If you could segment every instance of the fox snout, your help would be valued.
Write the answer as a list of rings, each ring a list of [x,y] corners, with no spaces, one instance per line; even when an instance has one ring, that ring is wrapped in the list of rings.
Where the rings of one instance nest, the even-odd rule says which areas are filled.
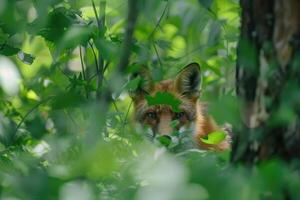
[[[165,135],[169,135],[173,132],[174,132],[173,128],[171,126],[172,118],[170,114],[164,114],[164,113],[158,118],[160,118],[159,122],[157,126],[157,134]]]

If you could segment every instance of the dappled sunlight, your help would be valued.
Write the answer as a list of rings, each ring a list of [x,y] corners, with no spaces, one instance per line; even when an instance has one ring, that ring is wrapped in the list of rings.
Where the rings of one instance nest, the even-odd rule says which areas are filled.
[[[19,72],[15,64],[9,59],[5,57],[1,56],[0,59],[0,85],[1,87],[7,95],[12,96],[17,95],[20,87],[20,83],[21,79]]]
[[[78,0],[74,1],[56,0],[23,1],[15,0],[0,0],[0,199],[33,199],[90,200],[94,199],[179,200],[221,200],[300,199],[299,149],[299,110],[300,106],[299,79],[299,18],[297,13],[300,3],[291,0],[271,2],[227,0]],[[289,56],[282,61],[278,41],[289,48]]]

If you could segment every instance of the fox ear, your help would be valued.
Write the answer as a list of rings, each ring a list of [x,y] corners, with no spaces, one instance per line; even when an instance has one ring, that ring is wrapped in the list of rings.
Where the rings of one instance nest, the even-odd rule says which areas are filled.
[[[198,63],[190,63],[179,72],[175,79],[175,87],[177,91],[181,94],[190,98],[198,98],[200,93],[199,86],[201,82],[201,76],[200,67]]]
[[[151,73],[147,67],[146,66],[142,66],[137,72],[133,73],[133,74],[130,78],[130,79],[134,79],[138,77],[140,77],[140,79],[137,87],[136,90],[132,91],[130,91],[130,94],[131,98],[135,99],[137,97],[142,95],[149,94],[152,90],[154,86],[153,77],[152,79]]]

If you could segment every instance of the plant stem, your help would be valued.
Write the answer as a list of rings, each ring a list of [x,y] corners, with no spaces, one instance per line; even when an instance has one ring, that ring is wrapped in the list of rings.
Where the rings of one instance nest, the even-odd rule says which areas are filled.
[[[18,124],[16,127],[14,134],[15,135],[19,129],[20,127],[24,122],[27,117],[41,105],[47,102],[53,98],[55,97],[53,96],[51,96],[41,101],[28,111]]]
[[[97,94],[97,98],[98,100],[101,96],[101,94],[100,94],[103,82],[104,72],[104,59],[101,52],[100,53],[100,49],[98,49],[98,56],[99,70],[98,77]],[[99,33],[99,38],[105,38],[105,18],[106,4],[106,0],[102,0],[101,2],[100,0],[100,18],[98,23]]]
[[[84,67],[84,63],[83,58],[81,46],[79,46],[80,59],[81,63],[82,71],[83,79],[87,84],[87,79]],[[86,98],[88,99],[88,90],[85,84],[84,88],[85,87]]]
[[[168,6],[168,2],[167,2],[163,11],[160,17],[155,26],[153,30],[148,37],[148,39],[152,38],[154,34],[159,26],[159,25],[161,22],[166,13]]]

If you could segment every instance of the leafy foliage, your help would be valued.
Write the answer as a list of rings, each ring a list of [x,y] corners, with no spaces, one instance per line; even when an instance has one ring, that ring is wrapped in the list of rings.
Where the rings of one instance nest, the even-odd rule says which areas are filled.
[[[133,73],[133,69],[124,74],[116,73],[126,32],[128,5],[126,0],[80,0],[76,1],[64,0],[31,0],[27,1],[13,0],[0,0],[0,195],[1,199],[231,199],[283,199],[283,191],[288,191],[291,199],[298,199],[300,185],[299,172],[277,160],[261,164],[251,169],[244,167],[236,167],[229,164],[229,152],[222,153],[208,152],[195,149],[190,139],[190,133],[183,135],[176,133],[170,137],[158,137],[156,142],[152,143],[143,137],[142,132],[131,123],[132,103],[126,92],[137,89],[140,77],[126,82],[126,77]],[[215,116],[218,122],[228,121],[235,126],[239,126],[237,107],[234,89],[234,70],[236,58],[236,45],[238,40],[240,9],[237,0],[217,0],[213,1],[181,0],[138,0],[139,17],[135,28],[133,46],[126,50],[131,52],[129,69],[141,64],[149,66],[156,81],[174,77],[181,68],[192,61],[200,63],[203,77],[202,100],[210,102],[212,109],[208,111]],[[160,93],[153,97],[148,97],[148,103],[153,104],[162,103],[170,105],[176,110],[180,102],[166,93]],[[214,143],[220,142],[224,135],[218,132],[208,136],[207,142]]]
[[[201,137],[201,141],[207,144],[218,144],[223,141],[224,141],[225,137],[226,137],[226,133],[225,133],[221,131],[217,131],[213,132],[202,138]]]
[[[171,94],[167,92],[157,92],[154,97],[150,96],[146,96],[146,98],[148,105],[160,105],[160,104],[164,105],[168,105],[172,107],[172,110],[176,111],[174,112],[179,112],[179,106],[181,103],[181,101],[177,98],[175,97]]]

